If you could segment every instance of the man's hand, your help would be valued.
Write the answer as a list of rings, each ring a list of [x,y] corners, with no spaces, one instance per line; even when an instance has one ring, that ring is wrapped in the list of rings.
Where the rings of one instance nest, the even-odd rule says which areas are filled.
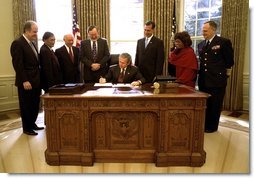
[[[140,81],[134,81],[130,84],[133,86],[138,86],[142,84],[142,82]]]
[[[32,88],[32,86],[29,81],[25,81],[27,82],[23,82],[23,86],[25,90],[31,90]]]
[[[98,63],[94,63],[91,65],[91,69],[92,71],[96,71],[100,69],[100,64]]]
[[[99,79],[99,83],[104,84],[102,83],[106,83],[106,79],[102,77]]]

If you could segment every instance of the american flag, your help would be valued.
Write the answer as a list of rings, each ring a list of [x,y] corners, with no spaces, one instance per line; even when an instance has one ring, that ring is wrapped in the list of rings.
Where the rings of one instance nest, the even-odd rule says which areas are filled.
[[[81,38],[80,31],[77,18],[76,2],[76,0],[74,0],[73,7],[73,31],[74,41],[73,45],[77,47],[79,47],[81,42]]]
[[[176,5],[175,0],[174,1],[173,13],[172,22],[172,27],[171,38],[170,42],[171,40],[170,46],[173,47],[174,47],[174,42],[173,44],[175,34],[177,30],[176,15]]]
[[[175,34],[177,29],[175,28],[177,27],[176,22],[176,7],[175,0],[174,1],[174,5],[173,12],[172,25],[172,33]]]

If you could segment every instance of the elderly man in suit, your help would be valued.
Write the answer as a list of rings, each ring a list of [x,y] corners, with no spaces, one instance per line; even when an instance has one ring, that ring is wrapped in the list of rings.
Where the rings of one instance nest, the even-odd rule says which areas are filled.
[[[23,133],[30,135],[36,135],[39,134],[33,130],[40,130],[45,128],[39,127],[35,124],[38,114],[39,110],[40,96],[41,92],[40,85],[40,69],[37,49],[34,43],[35,43],[37,39],[38,27],[35,21],[27,21],[24,25],[23,31],[23,35],[17,39],[12,42],[10,50],[11,53],[13,66],[16,73],[16,77],[15,84],[18,88],[18,92],[20,111],[22,121]]]
[[[205,123],[205,132],[209,133],[217,131],[220,117],[223,100],[227,83],[227,79],[230,74],[231,68],[234,64],[233,57],[234,59],[232,44],[230,40],[216,35],[217,24],[213,21],[209,21],[204,23],[202,31],[204,36],[205,40],[198,44],[199,57],[200,61],[200,67],[198,81],[199,90],[210,94],[212,96],[207,99],[207,105]]]
[[[80,59],[83,64],[84,62],[84,82],[87,83],[94,83],[99,82],[99,78],[107,73],[107,65],[109,58],[109,50],[107,42],[105,39],[99,37],[98,31],[97,27],[92,25],[88,27],[87,31],[89,38],[81,42],[80,53]]]
[[[156,75],[161,75],[163,70],[164,56],[164,46],[163,41],[153,35],[155,24],[153,21],[149,21],[145,23],[144,30],[144,38],[138,40],[137,44],[136,53],[135,64],[143,75],[146,80],[146,82],[151,83]]]
[[[62,82],[62,72],[59,63],[58,59],[55,54],[52,48],[54,47],[55,41],[55,37],[53,33],[51,32],[45,32],[42,38],[42,39],[44,43],[41,47],[39,57],[40,55],[41,74],[41,83],[42,89],[46,92],[48,92],[50,87],[51,87],[55,85],[63,83]]]
[[[132,60],[130,54],[126,53],[122,53],[119,57],[119,64],[117,65],[112,66],[109,70],[105,78],[100,78],[99,82],[102,83],[108,82],[117,83],[131,83],[131,85],[136,86],[140,85],[144,83],[145,83],[145,79],[139,71],[137,67],[130,64]]]
[[[72,34],[65,34],[63,38],[65,44],[61,47],[55,50],[55,53],[59,61],[60,66],[62,71],[63,79],[63,83],[77,83],[81,82],[80,73],[79,51],[79,50],[77,47],[73,46],[74,38]]]

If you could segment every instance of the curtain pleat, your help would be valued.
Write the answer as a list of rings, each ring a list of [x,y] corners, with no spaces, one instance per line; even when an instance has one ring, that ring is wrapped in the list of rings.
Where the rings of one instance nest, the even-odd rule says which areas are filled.
[[[34,0],[13,0],[13,22],[14,34],[14,38],[16,38],[23,34],[23,29],[24,23],[28,20],[32,20],[36,21],[35,4]]]
[[[109,41],[110,41],[110,37],[109,18],[109,1],[111,0],[76,0],[77,14],[79,24],[80,28],[80,31],[82,39],[86,39],[87,37],[87,27],[91,25],[96,25],[99,29],[99,33],[101,37],[105,38]]]
[[[224,100],[223,109],[228,110],[242,110],[243,106],[243,67],[245,56],[245,43],[247,31],[247,24],[249,8],[249,0],[235,1],[227,0],[223,0],[222,11],[222,16],[221,23],[222,21],[221,30],[221,36],[228,38],[231,40],[234,50],[234,61],[235,63],[232,69],[232,73],[228,80],[225,97]]]

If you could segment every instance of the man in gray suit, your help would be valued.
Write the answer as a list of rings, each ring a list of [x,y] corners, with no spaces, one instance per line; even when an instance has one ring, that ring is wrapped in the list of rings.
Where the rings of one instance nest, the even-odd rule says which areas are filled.
[[[104,39],[100,38],[98,34],[98,30],[96,26],[89,26],[87,30],[87,31],[89,38],[81,42],[80,53],[80,59],[83,64],[84,62],[84,82],[87,83],[95,83],[99,82],[99,78],[107,73],[107,65],[109,58],[109,50],[108,45],[106,39]]]
[[[137,44],[136,53],[135,64],[139,69],[142,74],[146,80],[147,83],[151,83],[156,75],[161,75],[163,70],[164,56],[164,45],[162,40],[158,38],[153,35],[155,24],[153,21],[149,21],[145,23],[144,30],[144,38],[138,40]]]

